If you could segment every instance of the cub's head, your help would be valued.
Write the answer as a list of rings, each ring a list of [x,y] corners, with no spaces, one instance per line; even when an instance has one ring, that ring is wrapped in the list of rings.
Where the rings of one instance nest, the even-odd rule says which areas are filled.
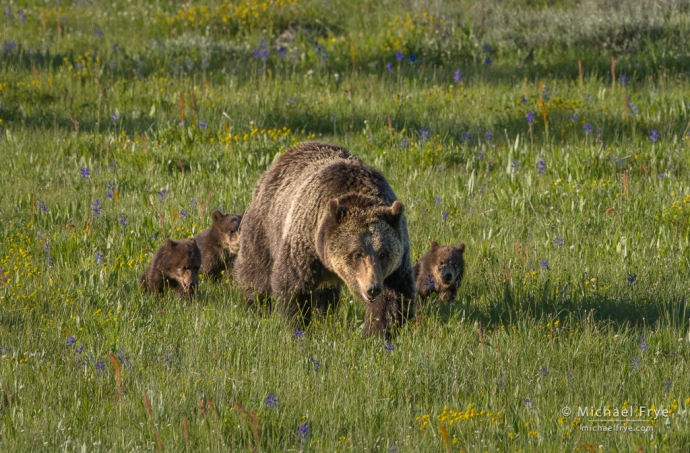
[[[397,200],[390,206],[376,206],[375,201],[360,197],[349,197],[344,199],[331,199],[328,203],[328,211],[320,229],[318,242],[319,254],[326,266],[340,277],[354,294],[366,302],[374,302],[382,291],[384,279],[396,270],[400,264],[405,249],[400,230],[403,217],[403,205]]]
[[[456,284],[459,286],[463,276],[465,268],[464,256],[465,245],[462,243],[456,247],[439,245],[436,241],[432,241],[430,251],[428,255],[428,263],[434,277],[437,281],[446,285]]]
[[[222,214],[218,209],[212,211],[212,228],[213,228],[220,233],[222,248],[233,254],[237,254],[239,250],[240,231],[240,226],[242,218],[242,214],[238,215],[232,214]]]
[[[167,277],[175,280],[180,286],[182,291],[190,295],[194,293],[198,284],[198,276],[201,263],[201,252],[195,240],[192,238],[178,241],[167,239],[164,248],[164,260],[163,265],[165,268]]]

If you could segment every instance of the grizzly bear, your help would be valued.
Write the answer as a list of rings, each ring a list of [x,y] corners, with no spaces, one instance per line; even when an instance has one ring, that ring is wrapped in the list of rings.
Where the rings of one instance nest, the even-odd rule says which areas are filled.
[[[407,224],[402,205],[383,175],[343,148],[324,143],[308,142],[286,150],[261,177],[244,217],[240,237],[240,247],[234,270],[236,282],[246,297],[249,307],[257,300],[265,301],[272,295],[289,320],[309,324],[313,311],[324,311],[335,307],[339,299],[341,285],[345,284],[353,295],[366,304],[364,335],[389,335],[392,327],[414,316],[415,298],[414,276],[411,264]]]
[[[191,239],[175,241],[167,239],[164,245],[157,251],[145,272],[139,279],[142,291],[148,291],[161,296],[167,288],[176,288],[180,298],[193,296],[198,283],[198,275],[202,260],[200,250],[195,240]]]
[[[439,245],[436,241],[432,241],[430,250],[416,264],[414,268],[417,292],[421,300],[426,300],[434,293],[438,294],[440,300],[447,303],[454,301],[459,286],[463,277],[465,268],[464,256],[465,245],[462,243],[456,247]]]
[[[225,271],[226,274],[232,270],[234,261],[239,248],[239,228],[243,215],[223,214],[216,209],[211,212],[212,222],[211,227],[201,232],[194,238],[201,252],[202,261],[200,272],[208,275],[214,280],[218,281]]]

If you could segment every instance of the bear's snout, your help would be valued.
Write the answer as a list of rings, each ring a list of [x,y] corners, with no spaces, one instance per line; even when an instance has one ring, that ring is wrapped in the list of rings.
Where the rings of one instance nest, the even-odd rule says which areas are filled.
[[[452,282],[454,278],[454,277],[453,273],[449,271],[445,271],[442,275],[442,279],[443,283],[448,284]]]
[[[375,282],[377,283],[371,284],[366,288],[366,293],[372,303],[379,296],[382,291],[382,284],[379,282]]]

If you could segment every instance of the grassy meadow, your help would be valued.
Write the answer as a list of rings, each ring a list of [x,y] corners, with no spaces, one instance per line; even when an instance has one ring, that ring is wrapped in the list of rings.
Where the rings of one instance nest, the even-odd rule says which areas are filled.
[[[128,452],[132,451],[453,452],[690,452],[690,82],[690,12],[687,1],[521,0],[486,2],[425,0],[43,1],[3,1],[0,13],[0,451]],[[196,300],[182,303],[172,294],[160,299],[141,293],[136,280],[164,239],[189,237],[208,227],[212,208],[235,213],[245,210],[259,176],[285,148],[310,139],[342,144],[386,175],[406,209],[415,260],[425,253],[431,241],[466,244],[467,273],[454,304],[430,302],[389,341],[361,338],[364,307],[345,290],[338,308],[299,333],[277,314],[247,312],[229,277],[219,285],[202,278]],[[602,410],[633,411],[622,418]]]

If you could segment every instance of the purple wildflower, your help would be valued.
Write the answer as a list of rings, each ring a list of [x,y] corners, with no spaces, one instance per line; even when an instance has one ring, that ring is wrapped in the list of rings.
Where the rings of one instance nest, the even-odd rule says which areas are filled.
[[[519,161],[515,160],[514,159],[511,163],[511,168],[515,171],[519,170],[519,168],[521,164]]]
[[[528,101],[528,99],[523,95],[520,100],[523,103],[527,103]]]
[[[537,163],[537,170],[539,175],[543,175],[545,171],[546,167],[545,161],[541,160]]]
[[[389,351],[393,351],[394,349],[393,345],[386,341],[385,344],[385,349]]]
[[[584,134],[588,134],[592,132],[592,127],[589,123],[585,123],[583,126],[583,131],[586,133]]]
[[[37,198],[38,204],[38,208],[40,212],[47,212],[48,210],[47,206],[44,201],[39,198],[38,200]]]
[[[88,179],[91,173],[89,169],[87,168],[82,168],[80,171],[80,173],[83,179]]]
[[[102,30],[103,29],[97,28],[94,31],[94,35],[99,38],[101,38],[105,35],[104,34]]]
[[[443,199],[443,198],[438,196],[434,196],[434,200],[437,205],[440,205],[442,203]]]
[[[416,61],[417,59],[415,55],[410,55],[409,59],[411,63],[417,62]]]
[[[9,275],[5,273],[5,271],[1,266],[0,269],[0,284],[4,284],[7,279],[9,278]]]
[[[429,137],[429,132],[428,127],[427,127],[420,129],[418,132],[420,139],[428,139]]]
[[[102,208],[101,204],[100,199],[96,199],[92,204],[92,215],[97,216],[99,216],[101,212]]]
[[[70,347],[76,343],[76,340],[74,336],[71,335],[67,338],[66,342],[66,346],[69,347]]]
[[[304,441],[308,436],[310,431],[309,427],[305,422],[304,424],[298,426],[298,437]]]
[[[190,204],[191,206],[195,206],[197,201],[196,198],[191,198],[190,200]]]
[[[467,142],[471,141],[471,137],[469,133],[470,132],[463,132],[462,136],[461,137],[461,142]]]
[[[287,50],[284,46],[280,46],[278,50],[278,53],[281,55],[287,55]]]
[[[105,258],[104,254],[100,253],[97,253],[95,257],[97,264],[101,265],[102,264],[105,262]]]
[[[95,364],[95,365],[97,372],[102,373],[103,372],[105,368],[105,363],[102,361],[100,361]]]
[[[449,213],[447,212],[443,212],[442,215],[442,220],[444,221],[449,217]]]
[[[120,214],[119,218],[119,222],[120,226],[125,227],[129,225],[129,224],[124,214]]]
[[[487,43],[486,43],[482,45],[482,50],[487,53],[493,53],[494,51],[491,45]]]
[[[482,162],[485,157],[485,153],[480,151],[478,152],[477,153],[477,159]]]
[[[274,394],[268,394],[266,398],[265,404],[267,408],[272,409],[273,409],[277,408],[278,404],[278,397]]]
[[[530,403],[531,405],[531,399],[528,397],[527,396],[524,400],[525,403],[529,405]]]
[[[542,366],[539,370],[539,372],[542,377],[546,377],[548,374],[548,370],[546,366]]]
[[[25,23],[26,21],[26,16],[22,9],[18,10],[17,16],[18,20],[22,23]]]
[[[318,371],[318,370],[321,366],[321,361],[313,358],[311,357],[308,358],[309,362],[313,362],[314,366],[314,371]]]
[[[433,278],[432,274],[428,274],[427,278],[424,283],[424,286],[428,288],[433,289],[435,286],[435,282]]]
[[[183,221],[186,220],[187,216],[188,216],[188,212],[185,210],[180,210],[180,212],[179,213]]]
[[[113,185],[110,183],[107,184],[108,190],[105,196],[109,199],[112,199],[114,195],[115,189],[114,185]]]
[[[619,79],[621,86],[626,86],[628,83],[628,79],[625,75],[621,75]]]
[[[492,62],[491,58],[487,57],[486,57],[484,61],[484,63],[488,66],[489,66],[493,63]]]
[[[402,51],[399,51],[395,53],[395,59],[400,62],[401,61],[406,57]]]
[[[631,364],[633,371],[634,371],[638,370],[640,366],[640,360],[636,357],[632,359],[632,366]]]
[[[635,283],[637,276],[636,274],[629,274],[627,278],[627,281],[630,286],[631,286]]]
[[[556,237],[553,241],[554,246],[556,246],[560,247],[564,245],[564,241],[562,237],[558,236],[556,236]]]
[[[655,143],[660,139],[660,135],[658,131],[656,130],[652,130],[649,137],[650,143],[654,144]]]
[[[550,269],[550,265],[547,260],[542,259],[541,262],[541,266],[543,270],[548,270]]]
[[[570,119],[571,123],[576,124],[579,119],[578,115],[577,114],[573,114]]]
[[[526,116],[526,120],[529,126],[531,126],[535,123],[536,119],[536,115],[533,111],[529,111]]]
[[[670,390],[672,383],[673,382],[669,379],[668,379],[663,382],[663,383],[665,390],[665,391],[667,394]]]
[[[641,336],[640,341],[641,339],[640,345],[640,349],[642,353],[646,352],[649,346],[645,338]]]
[[[114,112],[111,116],[111,120],[114,122],[116,122],[119,118],[119,114],[118,112]]]
[[[164,201],[167,194],[167,189],[165,188],[161,188],[157,193],[161,198],[161,202],[163,202]]]
[[[207,127],[207,123],[204,121],[200,121],[198,124],[200,128],[202,128],[204,131]]]
[[[294,334],[295,338],[298,339],[302,339],[303,336],[305,332],[300,330],[296,330]]]
[[[463,75],[460,69],[458,69],[454,74],[454,80],[457,84],[458,83],[463,79]]]
[[[486,131],[484,135],[487,142],[491,142],[493,138],[493,133],[489,131]]]

